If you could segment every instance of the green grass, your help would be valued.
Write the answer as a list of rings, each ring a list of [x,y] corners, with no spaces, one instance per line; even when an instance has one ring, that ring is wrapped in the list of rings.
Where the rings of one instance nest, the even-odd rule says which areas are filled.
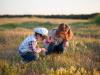
[[[24,22],[26,23],[14,24],[10,24],[0,25],[0,75],[99,75],[100,69],[100,38],[99,33],[100,35],[100,29],[99,25],[97,25],[91,22],[87,23],[76,23],[70,24],[71,27],[74,34],[74,36],[73,40],[70,41],[69,46],[65,51],[64,53],[60,55],[61,54],[53,54],[46,57],[41,53],[38,61],[33,61],[29,63],[26,64],[21,62],[21,59],[18,53],[18,47],[19,45],[25,37],[32,33],[32,31],[34,28],[35,27],[45,27],[49,29],[51,29],[57,27],[57,24],[53,24],[48,22],[44,23],[32,22]]]
[[[97,15],[93,20],[93,22],[97,24],[98,25],[100,25],[100,15]]]
[[[35,22],[26,22],[18,24],[13,24],[9,23],[11,24],[6,24],[0,25],[0,30],[8,30],[17,28],[21,27],[19,28],[25,28],[32,29],[36,27],[45,27],[49,29],[53,28],[57,26],[57,24],[53,24],[48,22],[43,23]]]

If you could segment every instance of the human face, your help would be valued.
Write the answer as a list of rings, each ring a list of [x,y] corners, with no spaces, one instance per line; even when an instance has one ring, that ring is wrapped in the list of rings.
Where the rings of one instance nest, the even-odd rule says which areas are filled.
[[[64,25],[62,25],[62,31],[66,31],[68,28]]]
[[[59,30],[62,31],[68,31],[69,29],[70,28],[66,25],[63,24],[59,26]]]
[[[36,37],[38,41],[42,41],[42,36],[38,35]]]

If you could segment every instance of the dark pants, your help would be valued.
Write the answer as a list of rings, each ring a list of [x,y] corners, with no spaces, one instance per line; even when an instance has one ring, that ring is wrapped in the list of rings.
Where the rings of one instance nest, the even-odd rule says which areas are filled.
[[[53,44],[55,43],[50,43],[48,47],[48,52],[47,50],[46,55],[53,53],[63,53],[64,49],[64,45],[63,42],[58,45]]]
[[[26,53],[21,55],[21,56],[23,60],[23,61],[28,62],[32,61],[33,60],[37,60],[38,58],[37,54],[33,54],[32,52],[26,52]]]

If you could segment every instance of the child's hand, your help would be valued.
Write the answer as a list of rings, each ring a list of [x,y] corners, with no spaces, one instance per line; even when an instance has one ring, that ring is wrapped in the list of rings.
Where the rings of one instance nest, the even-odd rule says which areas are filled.
[[[42,51],[41,48],[36,48],[36,50],[34,50],[34,52],[39,53]]]
[[[41,48],[41,52],[42,51],[46,52],[48,50],[44,48]]]

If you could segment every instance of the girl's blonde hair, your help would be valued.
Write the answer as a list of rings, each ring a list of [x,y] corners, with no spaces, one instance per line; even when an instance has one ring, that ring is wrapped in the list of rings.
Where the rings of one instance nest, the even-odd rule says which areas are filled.
[[[63,38],[63,40],[71,40],[73,36],[73,34],[69,26],[70,25],[67,25],[63,23],[61,23],[58,27],[57,31],[56,32],[56,36]],[[63,29],[65,26],[66,29],[65,30]]]

